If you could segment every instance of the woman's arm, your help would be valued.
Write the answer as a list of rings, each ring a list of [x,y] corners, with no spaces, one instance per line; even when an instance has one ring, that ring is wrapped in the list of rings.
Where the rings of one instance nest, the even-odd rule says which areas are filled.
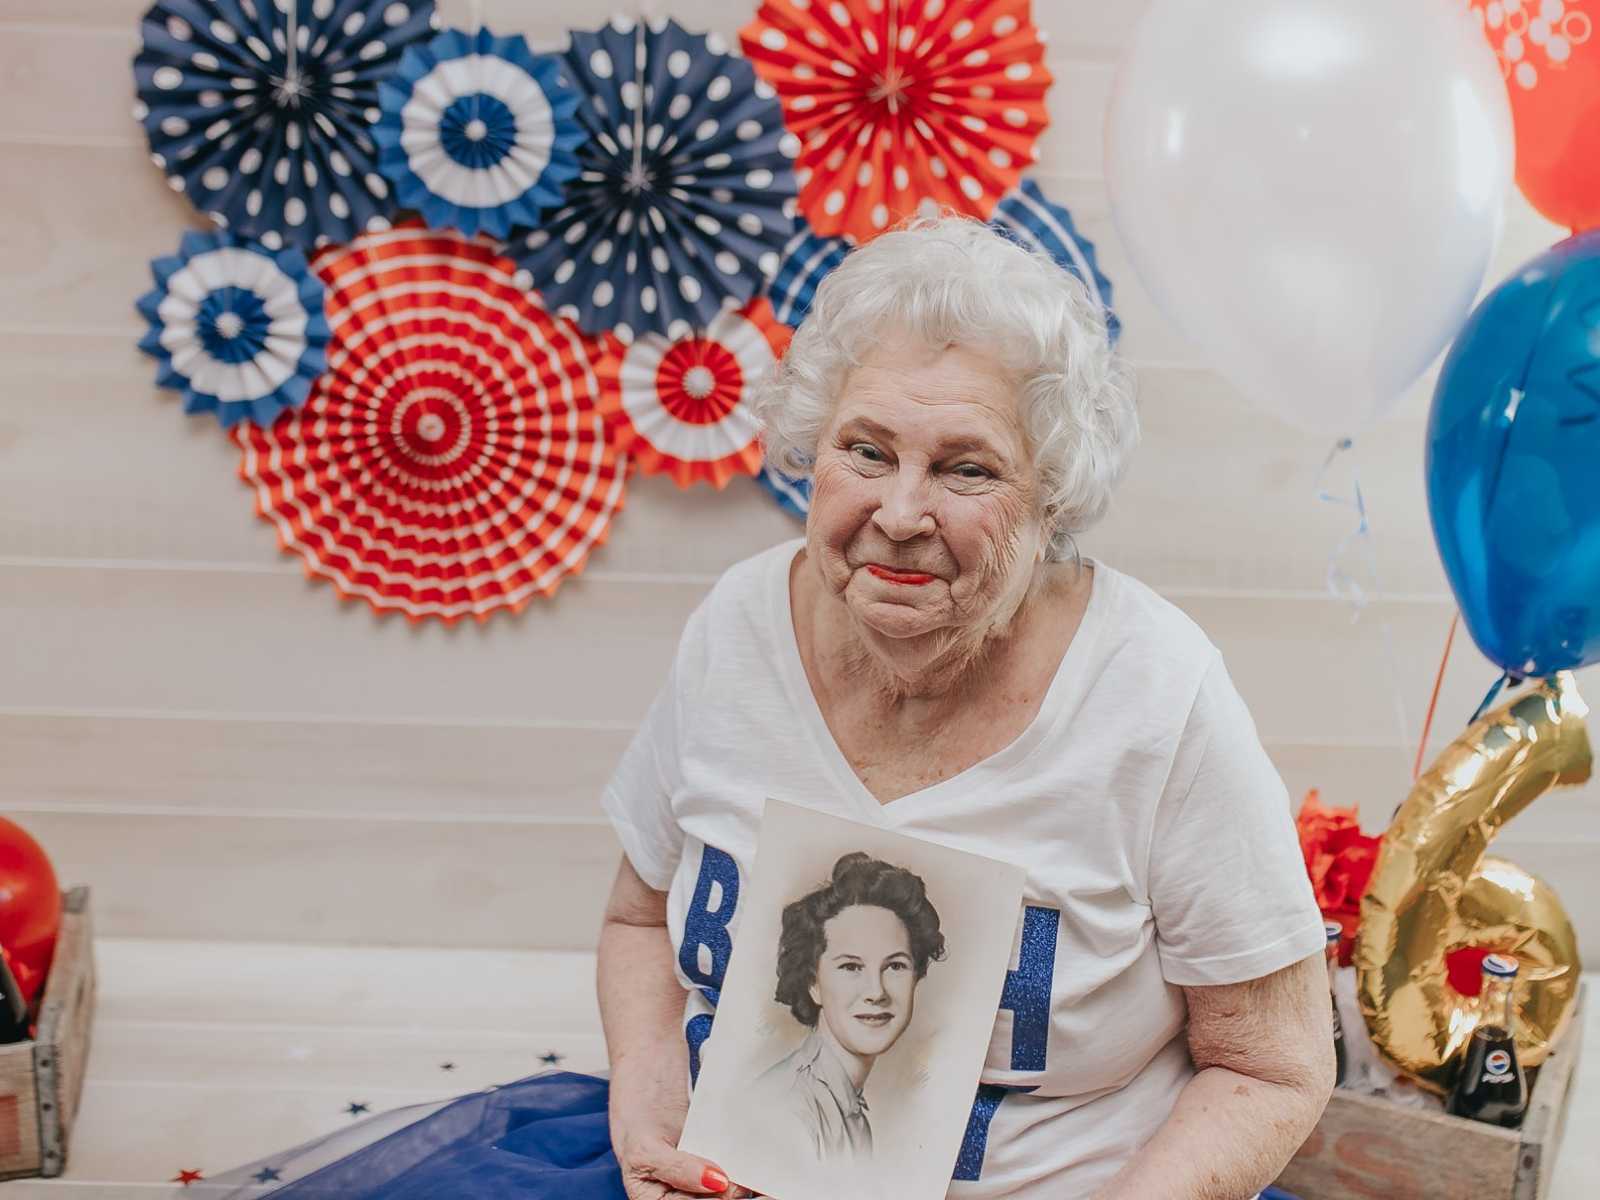
[[[1199,1070],[1182,1092],[1173,1111],[1151,1139],[1093,1200],[1248,1200],[1273,1181],[1314,1128],[1334,1087],[1335,1067],[1326,971],[1320,953],[1260,979],[1238,984],[1184,988],[1189,1011],[1187,1030],[1191,1056]]]
[[[609,898],[599,944],[597,982],[602,1020],[611,1067],[610,1126],[613,1146],[623,1170],[624,1185],[630,1200],[656,1200],[727,1192],[727,1175],[708,1161],[676,1150],[688,1107],[688,1048],[681,1029],[685,992],[676,977],[666,918],[666,895],[647,886],[624,855]]]

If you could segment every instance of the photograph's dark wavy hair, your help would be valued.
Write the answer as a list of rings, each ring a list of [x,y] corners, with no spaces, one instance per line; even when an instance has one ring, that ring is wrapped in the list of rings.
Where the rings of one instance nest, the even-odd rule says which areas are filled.
[[[826,944],[825,923],[850,906],[869,905],[888,909],[899,917],[907,930],[915,977],[919,981],[925,976],[929,963],[945,958],[945,944],[937,911],[928,900],[923,880],[911,871],[873,858],[859,851],[842,856],[834,866],[830,882],[787,905],[783,910],[777,967],[778,983],[774,999],[789,1007],[797,1022],[815,1028],[821,1010],[810,994]]]

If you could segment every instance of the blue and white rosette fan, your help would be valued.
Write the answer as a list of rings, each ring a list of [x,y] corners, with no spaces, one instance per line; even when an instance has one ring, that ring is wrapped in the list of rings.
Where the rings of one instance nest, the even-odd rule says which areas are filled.
[[[297,247],[274,251],[225,233],[184,233],[178,254],[155,259],[150,266],[157,286],[139,299],[136,306],[151,325],[139,348],[159,360],[158,385],[180,391],[186,413],[215,413],[225,429],[247,419],[264,426],[272,423],[284,410],[304,404],[314,380],[323,372],[330,329],[324,314],[325,289]]]
[[[811,498],[811,483],[809,479],[789,476],[768,462],[763,464],[762,471],[755,477],[761,486],[779,505],[783,510],[803,520],[808,515]]]
[[[395,70],[406,48],[433,35],[434,0],[158,0],[142,18],[142,46],[133,63],[138,98],[133,111],[145,130],[155,164],[167,173],[169,183],[219,226],[275,249],[287,244],[304,248],[349,240],[363,230],[386,228],[397,206],[389,184],[380,173],[371,127],[379,118],[378,84]]]
[[[562,81],[558,57],[533,54],[522,35],[499,37],[480,27],[473,33],[449,29],[427,44],[407,49],[396,73],[379,86],[382,115],[374,131],[381,169],[394,186],[401,205],[419,212],[427,226],[504,237],[513,226],[533,227],[542,211],[561,202],[563,185],[579,172],[574,150],[588,135],[574,118],[579,93]]]
[[[550,306],[592,334],[610,331],[626,344],[642,333],[655,332],[675,340],[709,324],[721,308],[746,303],[777,268],[781,251],[792,234],[796,189],[792,163],[800,144],[785,128],[775,92],[745,59],[728,54],[717,35],[693,35],[669,19],[642,24],[620,16],[595,33],[573,32],[563,71],[584,98],[576,115],[591,136],[578,150],[581,174],[566,186],[563,207],[546,215],[539,228],[505,248]]]
[[[1094,245],[1079,234],[1067,209],[1048,200],[1034,180],[1025,178],[1001,199],[989,223],[996,229],[1026,247],[1042,249],[1060,265],[1080,278],[1105,313],[1110,341],[1115,344],[1122,328],[1112,308],[1112,284],[1097,265]]]
[[[803,216],[796,216],[796,231],[783,250],[778,267],[765,288],[778,320],[797,329],[809,310],[820,281],[839,264],[853,245],[845,238],[817,235]]]

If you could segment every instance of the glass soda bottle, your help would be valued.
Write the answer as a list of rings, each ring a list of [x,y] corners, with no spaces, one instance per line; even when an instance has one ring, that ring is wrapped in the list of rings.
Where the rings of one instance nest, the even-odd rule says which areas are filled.
[[[20,987],[14,977],[4,956],[0,954],[0,1044],[8,1044],[26,1040],[28,1036],[28,1009],[22,998]]]
[[[1507,1127],[1520,1126],[1528,1104],[1528,1086],[1516,1055],[1513,986],[1518,970],[1517,960],[1507,955],[1491,954],[1482,963],[1482,988],[1479,999],[1479,1020],[1468,1043],[1448,1109],[1451,1114]]]
[[[1336,922],[1325,922],[1325,956],[1329,981],[1330,996],[1332,1003],[1332,1031],[1336,1062],[1336,1086],[1343,1086],[1347,1071],[1347,1052],[1334,986],[1334,977],[1338,967],[1339,949],[1342,937],[1342,926]]]

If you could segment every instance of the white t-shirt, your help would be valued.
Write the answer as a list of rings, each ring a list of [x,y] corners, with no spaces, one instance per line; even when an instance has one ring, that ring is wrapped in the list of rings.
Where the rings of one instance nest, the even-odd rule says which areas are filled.
[[[831,736],[806,678],[791,618],[788,576],[800,539],[773,548],[729,569],[690,618],[666,683],[604,792],[604,805],[636,870],[646,883],[669,893],[668,920],[687,999],[685,1026],[695,1070],[738,927],[738,901],[750,878],[765,798],[788,800],[1027,867],[1028,880],[1000,1012],[949,1195],[962,1198],[1016,1196],[1052,1200],[1084,1196],[1111,1177],[1161,1125],[1193,1071],[1184,1034],[1186,1007],[1179,985],[1226,984],[1258,978],[1322,950],[1324,930],[1299,852],[1286,792],[1212,643],[1186,615],[1139,582],[1096,561],[1090,602],[1035,719],[1012,744],[953,777],[883,805],[861,784]]]

